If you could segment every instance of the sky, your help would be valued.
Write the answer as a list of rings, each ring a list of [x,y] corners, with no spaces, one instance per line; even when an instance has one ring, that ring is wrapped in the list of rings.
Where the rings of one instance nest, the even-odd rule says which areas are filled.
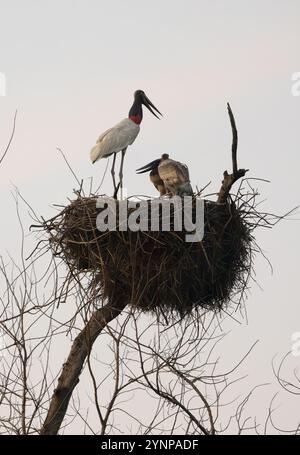
[[[0,167],[0,196],[2,212],[1,222],[0,255],[12,254],[17,257],[21,239],[13,195],[16,187],[39,215],[48,218],[56,212],[52,204],[66,203],[77,183],[56,148],[61,148],[79,179],[84,179],[87,188],[92,177],[96,188],[102,178],[107,162],[103,160],[91,165],[89,151],[101,133],[127,116],[136,89],[143,89],[164,116],[159,121],[145,109],[140,135],[125,155],[124,183],[129,194],[156,194],[146,175],[136,175],[134,170],[165,153],[189,166],[192,185],[202,187],[211,181],[209,192],[218,191],[224,169],[230,169],[231,132],[225,105],[229,101],[234,112],[239,133],[238,161],[241,167],[250,168],[249,177],[268,179],[270,183],[257,182],[266,211],[282,214],[299,205],[300,96],[292,96],[292,75],[300,70],[300,0],[284,0],[171,1],[99,0],[25,0],[0,0],[0,71],[6,78],[6,96],[0,96],[0,155],[8,141],[11,132],[14,113],[18,109],[16,131],[12,146]],[[257,231],[256,239],[273,265],[273,274],[263,258],[256,259],[256,282],[252,284],[247,306],[247,319],[237,324],[231,321],[229,338],[222,346],[222,358],[228,363],[259,338],[255,354],[247,365],[250,384],[272,380],[271,361],[276,354],[282,356],[292,348],[291,334],[300,332],[299,287],[299,212],[269,231]],[[278,398],[283,412],[292,422],[296,414],[285,401]],[[31,220],[25,207],[21,207],[24,230],[28,232]],[[102,193],[113,192],[109,171],[101,188]],[[300,368],[300,355],[291,359],[291,368]],[[35,238],[29,235],[26,247],[30,252]]]

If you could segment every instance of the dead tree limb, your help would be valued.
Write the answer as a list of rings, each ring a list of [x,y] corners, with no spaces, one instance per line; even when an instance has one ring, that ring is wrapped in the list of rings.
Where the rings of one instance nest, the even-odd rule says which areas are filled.
[[[229,103],[227,103],[227,108],[230,120],[232,132],[232,172],[230,175],[226,169],[223,174],[223,179],[220,191],[219,190],[217,202],[222,203],[226,202],[230,192],[232,185],[239,179],[245,176],[248,169],[238,169],[237,158],[238,134],[235,121],[234,116]]]
[[[233,135],[232,142],[232,158],[233,174],[235,174],[236,175],[238,171],[237,158],[238,135],[238,134],[235,121],[234,116],[229,103],[227,103],[227,108],[230,120],[232,131],[232,137]]]
[[[42,435],[56,435],[58,432],[65,416],[72,393],[79,381],[79,377],[86,359],[91,350],[93,344],[102,331],[107,325],[111,321],[120,314],[127,304],[121,301],[118,301],[113,303],[109,303],[103,307],[95,311],[83,329],[75,339],[73,343],[67,360],[63,367],[62,372],[58,380],[58,383],[50,402],[50,406],[44,423],[40,433]]]

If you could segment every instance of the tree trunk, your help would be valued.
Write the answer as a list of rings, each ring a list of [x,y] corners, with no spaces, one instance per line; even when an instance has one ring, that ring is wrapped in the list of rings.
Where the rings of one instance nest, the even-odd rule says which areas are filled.
[[[65,416],[72,393],[79,380],[83,365],[95,341],[106,325],[120,314],[127,304],[121,301],[117,301],[108,304],[94,312],[86,325],[73,342],[67,361],[63,366],[62,372],[58,380],[58,383],[50,402],[50,406],[44,423],[40,432],[41,435],[56,435],[58,432]]]

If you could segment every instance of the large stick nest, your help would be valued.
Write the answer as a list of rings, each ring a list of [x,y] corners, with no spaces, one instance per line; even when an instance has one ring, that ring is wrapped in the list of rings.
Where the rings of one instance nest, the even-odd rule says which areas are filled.
[[[167,231],[162,230],[153,232],[122,230],[99,232],[96,227],[96,220],[98,213],[96,203],[98,196],[94,195],[84,196],[79,192],[76,198],[55,217],[48,221],[43,221],[41,226],[50,236],[50,246],[54,255],[62,258],[69,268],[68,289],[69,279],[74,279],[86,284],[85,288],[92,301],[102,298],[106,299],[112,304],[121,300],[145,312],[155,312],[167,316],[179,314],[183,316],[190,313],[195,309],[226,310],[229,303],[239,304],[244,301],[252,271],[252,260],[254,253],[260,250],[253,236],[253,230],[257,227],[271,227],[283,218],[257,210],[256,198],[258,194],[249,183],[251,179],[244,179],[247,169],[238,169],[237,158],[238,135],[234,117],[229,103],[227,107],[232,131],[232,174],[224,170],[222,185],[217,197],[217,202],[205,200],[205,216],[204,237],[202,241],[188,244],[185,240],[186,231]],[[241,183],[235,196],[231,195],[231,188],[239,178]]]
[[[185,241],[185,232],[149,232],[115,231],[99,232],[96,227],[96,218],[99,211],[96,207],[97,196],[78,196],[54,218],[44,223],[44,227],[50,235],[50,243],[53,253],[64,260],[73,274],[90,275],[90,286],[98,285],[99,295],[113,301],[117,298],[125,299],[131,305],[143,311],[159,312],[165,316],[178,313],[183,316],[196,308],[208,308],[214,310],[225,309],[230,301],[239,302],[247,285],[247,281],[251,271],[251,260],[253,248],[253,215],[257,216],[255,209],[239,196],[223,204],[205,200],[205,228],[204,237],[201,242],[189,243]]]

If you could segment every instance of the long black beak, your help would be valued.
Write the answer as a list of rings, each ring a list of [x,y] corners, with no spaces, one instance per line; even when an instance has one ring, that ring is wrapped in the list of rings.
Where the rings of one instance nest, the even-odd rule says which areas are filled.
[[[161,160],[159,159],[157,159],[140,168],[136,169],[136,172],[137,174],[141,174],[146,172],[151,171],[157,168],[160,163]]]
[[[147,108],[153,115],[159,119],[158,115],[154,112],[154,110],[162,116],[161,112],[157,109],[154,105],[145,94],[143,94],[142,99],[142,104],[144,104]]]

